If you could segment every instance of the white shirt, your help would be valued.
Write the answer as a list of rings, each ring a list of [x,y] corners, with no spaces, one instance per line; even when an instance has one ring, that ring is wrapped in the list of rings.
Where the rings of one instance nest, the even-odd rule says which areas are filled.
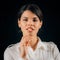
[[[28,60],[60,60],[60,53],[56,45],[57,44],[55,44],[52,42],[42,42],[40,38],[39,39],[39,43],[38,41],[37,48],[33,51],[34,50],[30,47],[28,47],[28,53],[26,57]],[[20,48],[20,43],[15,43],[17,44],[13,44],[9,46],[8,46],[4,53],[4,60],[24,60],[24,59],[20,57],[20,53],[19,46]]]

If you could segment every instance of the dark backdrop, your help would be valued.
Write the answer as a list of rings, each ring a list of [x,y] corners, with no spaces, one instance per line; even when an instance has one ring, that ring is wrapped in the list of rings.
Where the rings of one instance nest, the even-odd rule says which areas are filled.
[[[52,0],[42,0],[38,1],[40,0],[34,1],[29,0],[31,1],[28,0],[13,0],[15,1],[10,0],[6,1],[7,0],[4,0],[0,1],[0,60],[3,60],[3,54],[5,50],[8,45],[16,43],[20,41],[21,35],[21,33],[20,35],[17,27],[17,12],[19,8],[23,5],[27,3],[32,2],[39,5],[41,8],[43,12],[44,18],[42,30],[41,32],[43,32],[38,36],[40,36],[42,40],[47,41],[53,41],[58,47],[60,51],[60,40],[59,42],[60,38],[60,18],[59,14],[60,16],[59,9],[59,5],[56,0],[52,1],[54,0],[50,1]]]

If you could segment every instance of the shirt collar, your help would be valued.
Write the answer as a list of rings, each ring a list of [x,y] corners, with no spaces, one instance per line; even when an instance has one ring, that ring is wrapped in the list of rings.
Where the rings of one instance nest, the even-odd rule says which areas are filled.
[[[39,49],[39,48],[43,50],[46,50],[47,48],[46,44],[39,38],[41,37],[38,37],[38,41],[39,39],[37,46],[36,50],[37,49]],[[19,41],[18,47],[20,47],[20,43]]]
[[[39,42],[38,42],[37,46],[37,50],[39,48],[43,50],[46,50],[47,48],[45,43],[38,37]]]

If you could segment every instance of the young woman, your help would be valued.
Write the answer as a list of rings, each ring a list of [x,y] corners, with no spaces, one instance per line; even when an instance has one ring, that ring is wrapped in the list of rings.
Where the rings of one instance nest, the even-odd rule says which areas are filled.
[[[60,60],[60,53],[56,45],[52,42],[42,42],[42,39],[41,41],[40,36],[39,38],[37,34],[39,30],[40,29],[41,29],[43,22],[43,15],[41,10],[37,5],[33,4],[28,4],[24,5],[19,11],[18,16],[18,23],[19,29],[20,27],[23,35],[20,42],[7,47],[7,48],[4,53],[4,60]]]

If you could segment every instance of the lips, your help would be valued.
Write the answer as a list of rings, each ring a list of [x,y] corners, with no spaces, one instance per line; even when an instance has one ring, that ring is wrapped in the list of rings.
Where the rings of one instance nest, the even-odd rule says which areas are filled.
[[[30,31],[30,32],[34,30],[32,27],[28,27],[26,30]]]

